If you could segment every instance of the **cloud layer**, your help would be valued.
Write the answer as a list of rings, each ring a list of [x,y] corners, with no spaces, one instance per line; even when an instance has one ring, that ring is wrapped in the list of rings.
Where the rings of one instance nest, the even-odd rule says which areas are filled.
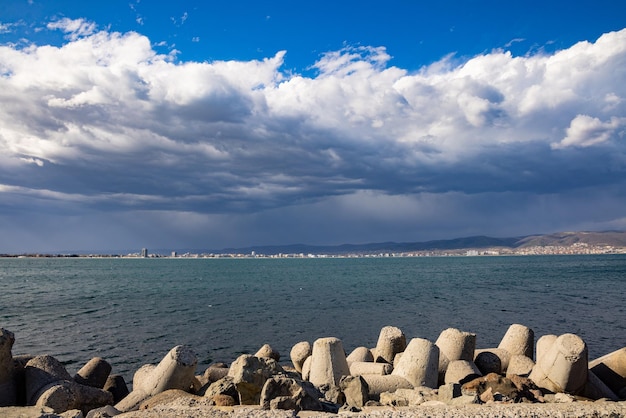
[[[17,226],[14,220],[35,217],[62,224],[77,216],[96,224],[115,220],[145,242],[151,228],[172,221],[153,245],[195,245],[210,246],[300,242],[319,243],[426,239],[477,233],[520,234],[567,228],[626,227],[626,135],[626,30],[605,34],[594,42],[582,42],[550,55],[514,56],[500,49],[459,63],[452,55],[414,73],[387,65],[390,58],[384,47],[350,47],[324,54],[312,67],[316,75],[307,77],[282,71],[284,50],[261,61],[179,62],[174,55],[158,55],[145,35],[100,30],[88,21],[64,19],[48,24],[48,30],[62,30],[67,38],[63,45],[0,46],[0,222],[16,236],[36,235],[29,225]],[[113,237],[93,238],[107,228],[91,226],[91,238],[81,238],[78,225],[51,234],[68,245],[121,246]],[[36,241],[24,238],[24,246]]]

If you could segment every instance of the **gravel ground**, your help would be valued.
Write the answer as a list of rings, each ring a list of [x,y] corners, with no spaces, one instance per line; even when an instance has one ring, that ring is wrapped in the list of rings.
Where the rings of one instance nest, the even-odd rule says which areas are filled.
[[[572,402],[574,403],[526,404],[496,404],[452,406],[382,407],[368,407],[359,412],[339,412],[338,417],[363,418],[398,418],[421,417],[446,418],[475,417],[487,418],[506,417],[538,418],[549,417],[561,418],[580,417],[609,418],[626,417],[626,402]],[[156,407],[149,410],[137,411],[118,415],[117,418],[203,418],[207,417],[226,418],[267,418],[298,417],[305,418],[338,416],[336,414],[309,411],[302,411],[296,415],[293,411],[282,411],[278,410],[266,411],[256,407],[245,406],[231,407],[212,407],[198,403],[191,405],[187,402],[175,402],[170,404]]]

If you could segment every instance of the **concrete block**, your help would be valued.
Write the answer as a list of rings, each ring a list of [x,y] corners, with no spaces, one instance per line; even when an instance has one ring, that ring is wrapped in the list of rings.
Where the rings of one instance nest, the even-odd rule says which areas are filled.
[[[349,365],[352,362],[374,362],[374,358],[372,353],[370,349],[366,347],[357,347],[348,355],[346,359]]]
[[[426,339],[415,338],[410,341],[392,374],[392,375],[401,377],[405,379],[415,387],[422,386],[433,388],[437,388],[439,357],[439,348]]]
[[[508,329],[497,348],[507,350],[512,355],[523,355],[533,360],[534,350],[534,334],[533,330],[526,326],[519,324],[512,324]]]
[[[100,357],[95,357],[85,364],[77,373],[74,377],[74,380],[78,383],[89,386],[99,388],[103,388],[112,369],[111,365]]]
[[[626,387],[626,347],[612,352],[594,360],[589,363],[590,370],[612,390],[616,394],[623,392]]]
[[[0,328],[0,407],[16,405],[17,399],[17,390],[14,378],[14,364],[11,350],[15,340],[13,333],[3,328]]]
[[[455,360],[462,360],[473,361],[476,347],[476,335],[468,332],[464,332],[454,328],[449,328],[441,332],[435,344],[440,349],[439,360],[439,383],[444,383],[445,373],[449,363]]]
[[[303,365],[306,359],[311,356],[312,350],[311,345],[308,341],[304,341],[298,343],[293,346],[290,352],[290,358],[292,362],[294,367],[299,373],[303,373]]]
[[[317,339],[313,345],[311,359],[311,367],[309,381],[318,387],[323,385],[338,386],[342,376],[350,375],[350,371],[347,362],[343,345],[340,339],[331,337]]]
[[[396,354],[404,351],[406,347],[406,338],[403,332],[399,328],[391,326],[386,326],[381,329],[375,351],[376,353],[375,362],[384,362],[389,364],[393,364],[393,361]]]
[[[445,384],[457,383],[461,385],[483,375],[473,362],[465,360],[456,360],[449,363],[445,374],[444,383]]]
[[[538,358],[535,366],[528,377],[538,386],[556,393],[561,392],[573,394],[578,394],[584,387],[587,381],[588,373],[588,353],[586,344],[581,338],[573,334],[563,334],[556,339],[550,347],[546,347],[546,351]]]
[[[349,365],[350,375],[354,376],[366,374],[370,374],[387,375],[392,373],[393,367],[391,364],[385,363],[359,362],[350,362]]]

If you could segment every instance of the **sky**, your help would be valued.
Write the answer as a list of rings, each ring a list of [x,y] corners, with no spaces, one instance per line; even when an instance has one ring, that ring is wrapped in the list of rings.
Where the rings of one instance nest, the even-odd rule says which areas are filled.
[[[626,6],[621,1],[517,2],[454,0],[432,2],[380,1],[263,2],[243,0],[226,2],[134,0],[99,2],[26,0],[0,0],[0,253],[94,251],[147,248],[206,249],[302,243],[316,245],[383,242],[413,242],[481,235],[504,237],[563,231],[626,229]]]

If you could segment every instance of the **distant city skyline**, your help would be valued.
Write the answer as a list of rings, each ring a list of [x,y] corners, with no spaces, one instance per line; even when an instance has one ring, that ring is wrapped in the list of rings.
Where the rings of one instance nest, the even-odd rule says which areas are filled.
[[[219,248],[293,244],[328,245],[393,241],[414,242],[478,235],[501,237],[560,231],[626,229],[626,25],[622,4],[614,1],[532,2],[506,5],[496,1],[390,2],[320,2],[305,4],[240,1],[218,4],[189,0],[157,4],[141,0],[103,2],[0,0],[0,248],[0,253],[53,252],[71,249],[152,248]]]

